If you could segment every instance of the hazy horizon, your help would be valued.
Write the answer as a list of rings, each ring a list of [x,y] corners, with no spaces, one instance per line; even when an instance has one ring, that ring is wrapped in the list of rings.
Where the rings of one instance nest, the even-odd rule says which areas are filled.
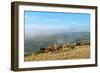
[[[61,13],[61,12],[59,13],[55,12],[57,13],[51,12],[39,12],[25,11],[25,38],[30,37],[34,37],[44,35],[49,35],[59,33],[75,32],[90,32],[90,15],[88,14],[72,13]]]

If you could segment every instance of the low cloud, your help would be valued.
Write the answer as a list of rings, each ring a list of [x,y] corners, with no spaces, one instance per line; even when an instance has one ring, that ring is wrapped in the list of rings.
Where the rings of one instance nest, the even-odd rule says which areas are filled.
[[[25,37],[32,37],[30,36],[34,37],[42,35],[49,35],[57,33],[70,32],[76,32],[89,31],[89,29],[90,31],[89,26],[72,26],[74,27],[70,26],[56,25],[38,25],[34,24],[36,25],[25,25]]]

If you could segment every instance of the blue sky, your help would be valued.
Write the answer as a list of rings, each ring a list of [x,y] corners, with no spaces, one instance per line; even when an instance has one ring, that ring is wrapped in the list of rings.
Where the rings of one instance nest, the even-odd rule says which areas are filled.
[[[64,32],[62,31],[66,32],[64,31],[69,32],[79,32],[90,31],[90,14],[70,13],[53,12],[39,12],[29,11],[25,11],[24,13],[25,17],[24,15],[25,19],[25,30],[26,34],[27,34],[31,33],[29,34],[36,33],[34,34],[39,33],[39,34],[41,33],[45,33],[49,32],[47,33],[51,32],[49,33],[56,32],[60,32],[58,31]]]

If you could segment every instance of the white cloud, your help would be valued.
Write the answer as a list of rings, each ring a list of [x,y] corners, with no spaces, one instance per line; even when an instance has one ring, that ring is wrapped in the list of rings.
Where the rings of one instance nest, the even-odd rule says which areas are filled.
[[[26,15],[25,14],[25,19],[28,19],[30,17]]]
[[[79,24],[79,22],[74,21],[70,24],[75,25]]]
[[[45,19],[45,21],[50,22],[60,22],[62,20],[56,19]]]
[[[40,17],[37,16],[32,16],[32,19],[36,19]]]
[[[25,15],[25,19],[27,20],[38,19],[40,17],[36,16],[31,16]]]

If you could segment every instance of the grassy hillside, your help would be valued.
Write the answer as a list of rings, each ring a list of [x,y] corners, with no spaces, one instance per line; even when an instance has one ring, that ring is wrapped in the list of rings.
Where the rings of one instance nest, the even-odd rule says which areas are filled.
[[[34,53],[27,55],[26,54],[24,60],[27,61],[40,61],[53,60],[61,60],[74,59],[85,59],[90,58],[90,45],[84,45],[80,46],[76,46],[75,48],[63,48],[61,51],[57,52],[41,53]]]

